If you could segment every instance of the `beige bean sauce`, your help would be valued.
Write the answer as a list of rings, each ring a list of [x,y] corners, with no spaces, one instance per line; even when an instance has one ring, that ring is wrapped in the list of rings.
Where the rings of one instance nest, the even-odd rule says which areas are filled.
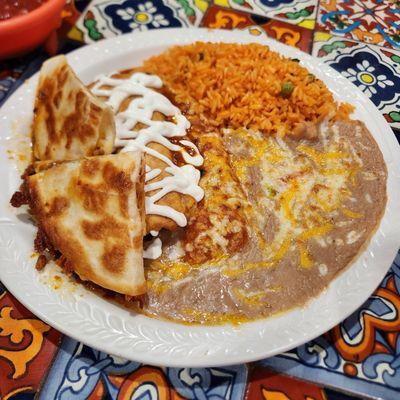
[[[348,266],[365,246],[378,225],[386,204],[386,167],[381,153],[375,141],[361,122],[346,122],[319,125],[319,135],[311,140],[277,139],[245,130],[227,131],[219,135],[224,146],[217,158],[223,160],[226,154],[226,165],[216,168],[209,147],[204,147],[204,174],[199,183],[205,192],[205,198],[192,213],[187,228],[163,239],[164,251],[160,259],[146,262],[146,271],[149,289],[143,300],[141,311],[151,315],[191,323],[212,323],[237,322],[261,318],[302,305],[322,291],[338,273]],[[207,256],[207,261],[193,263],[193,242],[203,245],[199,247]],[[193,231],[188,242],[188,230],[203,226],[193,240]],[[231,247],[234,236],[239,245]],[[232,175],[225,180],[225,169]],[[213,250],[206,253],[207,245]]]

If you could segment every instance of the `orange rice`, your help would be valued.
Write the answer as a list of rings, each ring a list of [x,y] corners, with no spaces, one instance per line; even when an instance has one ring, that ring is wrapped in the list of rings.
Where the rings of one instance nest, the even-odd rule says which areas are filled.
[[[159,76],[172,92],[175,101],[187,114],[192,123],[205,125],[210,128],[248,128],[261,131],[267,134],[277,134],[282,135],[294,133],[299,123],[306,122],[317,123],[327,116],[334,116],[339,119],[347,119],[353,107],[345,103],[339,106],[324,83],[311,74],[295,60],[287,59],[272,51],[266,46],[255,44],[246,45],[219,43],[218,44],[198,42],[187,46],[176,46],[159,55],[148,59],[144,64],[144,70]],[[289,84],[292,90],[289,96],[283,95],[282,86]]]

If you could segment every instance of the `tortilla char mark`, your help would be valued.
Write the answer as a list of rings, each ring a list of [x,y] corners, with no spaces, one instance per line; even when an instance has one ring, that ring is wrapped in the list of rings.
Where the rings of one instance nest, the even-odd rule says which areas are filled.
[[[89,211],[101,215],[108,201],[109,197],[108,193],[114,191],[118,193],[119,207],[119,212],[126,217],[128,216],[128,197],[134,186],[128,173],[118,170],[112,163],[108,162],[102,165],[97,159],[91,159],[82,161],[81,174],[82,179],[78,179],[71,181],[70,194],[75,193],[81,199],[84,208]],[[91,179],[96,182],[96,176],[101,170],[101,178],[100,183],[91,183]],[[88,180],[85,178],[92,178]]]
[[[106,288],[129,295],[143,294],[146,289],[143,271],[143,254],[142,241],[144,229],[143,210],[137,209],[144,206],[143,202],[144,170],[143,157],[128,152],[114,155],[90,158],[80,161],[63,163],[27,178],[31,209],[45,238],[62,256],[65,268],[78,274],[81,279],[91,281]],[[136,197],[137,189],[142,193]]]
[[[83,91],[78,91],[72,103],[75,103],[74,108],[74,112],[68,115],[63,124],[61,129],[67,137],[66,148],[69,149],[74,138],[84,143],[92,137],[95,133],[93,126],[99,123],[99,119],[96,113],[100,109],[96,106],[90,104],[87,100]],[[82,124],[81,122],[86,120],[86,122]]]
[[[129,209],[128,198],[131,194],[134,184],[131,178],[133,166],[129,171],[122,171],[110,162],[100,163],[98,159],[92,159],[83,161],[82,170],[82,176],[86,175],[95,178],[98,171],[101,171],[101,183],[95,184],[85,183],[84,179],[78,181],[75,187],[78,191],[78,197],[82,196],[83,203],[87,210],[91,210],[91,214],[96,214],[101,218],[94,222],[86,220],[82,220],[81,224],[84,235],[91,240],[104,241],[104,252],[101,259],[103,266],[112,273],[118,274],[122,271],[126,261],[126,254],[131,247],[130,230],[126,224],[118,222],[118,220],[111,215],[104,216],[104,207],[106,207],[109,197],[107,193],[114,192],[118,195],[119,213],[125,218],[129,218]],[[121,243],[129,244],[124,246]]]
[[[47,213],[46,213],[48,217],[58,217],[62,215],[69,207],[70,202],[68,198],[60,196],[56,196],[52,201],[49,206],[49,209]]]
[[[53,148],[65,144],[66,149],[70,149],[72,144],[73,140],[77,140],[83,144],[89,142],[95,134],[94,126],[99,123],[99,118],[96,114],[101,110],[96,106],[91,104],[83,91],[69,94],[68,99],[72,109],[72,112],[66,116],[60,127],[57,121],[57,108],[63,95],[62,91],[58,88],[59,80],[55,81],[48,79],[43,82],[38,95],[39,100],[45,104],[45,109],[46,113],[45,120],[49,138],[45,151],[45,156],[47,160],[52,158]],[[96,143],[92,143],[88,149],[88,154],[93,154],[95,149]],[[39,115],[40,111],[36,108],[35,115]],[[67,141],[64,143],[65,137]]]
[[[35,103],[32,131],[33,154],[35,160],[55,160],[60,161],[76,159],[91,155],[111,153],[115,134],[115,130],[112,110],[93,95],[89,91],[77,77],[67,63],[64,56],[57,56],[45,62],[41,70],[40,74]]]

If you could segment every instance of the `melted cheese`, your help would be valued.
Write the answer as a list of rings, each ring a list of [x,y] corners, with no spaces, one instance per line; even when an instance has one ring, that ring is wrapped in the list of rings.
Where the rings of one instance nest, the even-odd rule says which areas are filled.
[[[352,219],[356,219],[364,217],[362,213],[355,212],[343,207],[341,210],[344,215]]]
[[[242,289],[238,288],[234,288],[233,292],[235,297],[239,300],[245,303],[245,304],[258,306],[265,303],[264,299],[266,295],[265,291],[261,291],[256,293],[249,293],[246,291]]]
[[[249,157],[236,160],[232,163],[241,181],[246,180],[247,168],[256,165],[261,168],[262,186],[265,194],[258,199],[262,205],[269,210],[273,210],[278,221],[278,229],[272,243],[268,246],[267,251],[270,260],[275,263],[279,262],[286,254],[293,244],[298,253],[300,267],[309,268],[313,266],[314,262],[307,249],[307,241],[313,240],[326,245],[323,238],[333,227],[329,221],[331,215],[340,211],[349,218],[361,218],[361,214],[341,207],[342,200],[349,198],[350,191],[348,185],[354,185],[357,174],[361,167],[361,161],[349,143],[344,143],[340,141],[336,127],[331,127],[331,134],[334,140],[323,140],[322,147],[319,151],[303,143],[297,144],[296,151],[278,138],[266,138],[253,132],[242,130],[235,131],[234,135],[239,135],[242,140],[247,141],[247,148],[255,149]]]

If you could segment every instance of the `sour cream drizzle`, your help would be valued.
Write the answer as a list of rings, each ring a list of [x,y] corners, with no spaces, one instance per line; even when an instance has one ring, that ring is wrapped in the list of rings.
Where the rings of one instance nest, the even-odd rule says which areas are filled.
[[[143,252],[143,257],[149,259],[156,259],[160,257],[162,253],[162,242],[160,238],[155,238],[148,246]]]
[[[169,99],[155,90],[160,88],[164,85],[158,76],[141,73],[135,73],[126,79],[118,79],[103,75],[99,76],[91,90],[95,95],[107,97],[107,102],[113,109],[116,114],[116,139],[115,146],[125,152],[139,149],[163,161],[168,166],[163,170],[169,174],[161,180],[156,182],[150,182],[162,173],[161,169],[152,169],[146,165],[146,179],[145,192],[157,191],[153,195],[145,197],[146,214],[154,214],[172,219],[179,226],[184,227],[188,223],[185,215],[169,206],[155,204],[163,197],[172,191],[191,196],[198,202],[203,198],[204,192],[198,184],[200,179],[200,172],[196,167],[203,165],[203,158],[194,144],[186,139],[178,140],[179,144],[173,143],[168,139],[185,136],[190,123],[177,107],[172,104]],[[174,152],[179,152],[187,164],[180,167],[176,165],[167,157],[155,150],[148,147],[151,142],[160,144]],[[145,258],[158,258],[160,254],[161,240],[157,238],[145,253]],[[153,114],[157,111],[174,121],[152,121]],[[118,112],[123,101],[131,96],[138,96],[131,100],[124,111]],[[136,131],[132,129],[139,123],[146,126]]]

